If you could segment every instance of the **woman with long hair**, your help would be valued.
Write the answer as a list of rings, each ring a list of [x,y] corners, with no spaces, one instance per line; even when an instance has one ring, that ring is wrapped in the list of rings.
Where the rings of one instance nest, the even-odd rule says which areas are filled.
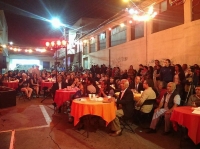
[[[30,87],[34,89],[36,92],[36,97],[39,98],[39,80],[36,73],[35,72],[30,80]]]

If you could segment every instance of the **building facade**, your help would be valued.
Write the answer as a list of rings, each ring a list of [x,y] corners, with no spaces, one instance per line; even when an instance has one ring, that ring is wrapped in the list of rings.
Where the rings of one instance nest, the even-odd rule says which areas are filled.
[[[162,62],[163,59],[170,59],[173,64],[181,64],[185,63],[191,65],[196,64],[200,64],[200,57],[199,59],[200,51],[200,36],[199,32],[200,28],[200,5],[195,0],[177,1],[180,3],[172,3],[172,1],[163,0],[165,1],[157,1],[154,5],[154,9],[157,13],[156,17],[148,21],[134,21],[128,12],[124,10],[114,17],[102,25],[86,35],[81,37],[76,40],[78,50],[83,52],[82,59],[83,68],[87,69],[94,65],[99,64],[97,65],[106,64],[108,67],[109,63],[113,67],[117,66],[123,69],[128,69],[131,64],[137,69],[139,64],[150,65],[154,65],[154,60],[159,60]],[[140,4],[140,8],[145,11],[152,4],[147,1],[145,1]]]

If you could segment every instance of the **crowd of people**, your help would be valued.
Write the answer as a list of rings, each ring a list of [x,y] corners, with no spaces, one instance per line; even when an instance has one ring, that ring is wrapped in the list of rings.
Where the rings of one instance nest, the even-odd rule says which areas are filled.
[[[56,89],[62,89],[68,86],[75,87],[79,89],[73,96],[72,99],[79,97],[85,97],[89,94],[96,94],[100,97],[105,97],[109,96],[114,97],[109,100],[116,98],[116,102],[118,109],[116,113],[116,118],[111,123],[111,128],[113,132],[109,135],[114,136],[121,135],[122,132],[118,118],[124,116],[128,118],[133,117],[131,116],[137,117],[137,109],[144,113],[148,113],[155,109],[150,127],[149,133],[156,133],[156,126],[160,117],[164,115],[165,117],[165,134],[169,134],[170,130],[170,116],[174,108],[181,105],[187,104],[191,106],[195,106],[199,105],[200,99],[200,88],[199,84],[200,76],[200,67],[196,64],[190,67],[186,64],[181,65],[179,64],[172,65],[169,59],[166,59],[161,67],[159,60],[155,60],[155,66],[145,66],[140,64],[138,70],[135,70],[132,65],[126,70],[122,70],[118,67],[107,67],[104,64],[100,66],[94,65],[88,70],[68,72],[52,70],[51,72],[44,70],[40,71],[37,65],[26,72],[10,71],[0,76],[0,85],[3,85],[3,82],[14,81],[19,81],[19,90],[24,92],[29,100],[34,89],[38,98],[42,89],[40,87],[41,82],[46,82],[50,81],[55,82],[52,87],[45,88],[45,90],[51,91],[54,97]],[[146,99],[156,99],[156,104],[143,106],[142,105]],[[134,93],[141,93],[141,98],[137,99],[134,98]],[[120,92],[119,97],[116,96],[115,92]],[[54,102],[53,106],[57,106]]]

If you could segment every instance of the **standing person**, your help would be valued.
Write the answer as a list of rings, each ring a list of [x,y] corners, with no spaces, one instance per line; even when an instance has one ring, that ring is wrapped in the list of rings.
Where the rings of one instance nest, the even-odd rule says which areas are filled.
[[[170,121],[171,113],[172,113],[174,108],[176,108],[179,104],[180,106],[180,97],[176,90],[176,84],[173,82],[169,82],[167,85],[167,93],[165,93],[158,107],[154,110],[154,114],[150,125],[150,130],[146,133],[156,133],[156,127],[158,122],[160,118],[160,117],[164,115],[165,119],[165,133],[164,131],[163,135],[167,135],[170,134],[170,125],[171,127]]]
[[[132,65],[130,65],[130,66],[127,73],[128,73],[128,77],[132,78],[133,79],[135,75],[135,70],[134,70]]]
[[[29,101],[32,93],[32,88],[28,87],[30,86],[30,84],[26,74],[24,73],[23,72],[22,77],[19,81],[19,89],[24,92],[25,92],[25,93],[27,97],[28,100],[29,98]]]
[[[146,79],[152,79],[153,81],[153,71],[154,73],[153,68],[152,66],[148,66],[148,70],[146,75]]]
[[[153,68],[155,69],[153,70],[156,70],[158,65],[160,65],[160,61],[159,60],[155,60],[154,62],[155,64]]]
[[[172,82],[173,82],[173,78],[175,73],[174,67],[172,66],[171,65],[171,61],[168,59],[167,58],[164,62],[164,67],[161,68],[160,73],[160,77],[161,81],[163,81],[167,83]]]
[[[142,76],[142,74],[141,73],[143,69],[143,65],[141,63],[139,66],[139,69],[137,73],[137,76]]]
[[[125,69],[123,73],[123,71],[121,71],[121,77],[119,78],[123,79],[127,79],[128,77],[127,69],[126,71]],[[133,77],[130,78],[133,79]]]
[[[158,88],[160,81],[160,71],[162,67],[161,65],[157,65],[156,67],[154,66],[153,78],[155,86],[156,89],[159,90],[159,86]]]
[[[183,70],[182,69],[181,65],[180,64],[176,64],[175,67],[174,84],[175,82],[176,86],[176,89],[183,100],[183,95],[185,83],[185,74]]]
[[[28,71],[31,75],[33,71],[35,66],[33,64],[31,68],[30,67]]]
[[[123,116],[130,119],[133,115],[134,109],[134,99],[132,91],[129,89],[128,88],[129,84],[128,80],[124,79],[122,79],[120,84],[121,90],[121,91],[118,98],[116,103],[118,104],[118,110],[116,112],[116,117],[111,123],[111,130],[115,132],[110,134],[110,135],[116,137],[114,136],[118,136],[122,134],[122,129],[121,131],[120,123],[118,117],[122,117]]]
[[[183,64],[182,67],[183,70],[185,74],[186,77],[187,75],[188,65],[187,64]]]

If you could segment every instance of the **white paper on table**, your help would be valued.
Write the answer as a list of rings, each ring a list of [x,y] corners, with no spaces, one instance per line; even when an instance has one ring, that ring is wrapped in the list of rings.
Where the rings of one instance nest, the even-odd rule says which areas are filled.
[[[200,114],[200,108],[195,108],[193,112],[191,113],[196,114]]]
[[[81,98],[80,101],[86,101],[86,99],[85,98]]]
[[[87,100],[83,98],[80,98],[76,99],[73,100],[77,101],[85,101]]]
[[[103,101],[103,98],[102,97],[98,97],[97,99],[96,97],[96,101]]]

